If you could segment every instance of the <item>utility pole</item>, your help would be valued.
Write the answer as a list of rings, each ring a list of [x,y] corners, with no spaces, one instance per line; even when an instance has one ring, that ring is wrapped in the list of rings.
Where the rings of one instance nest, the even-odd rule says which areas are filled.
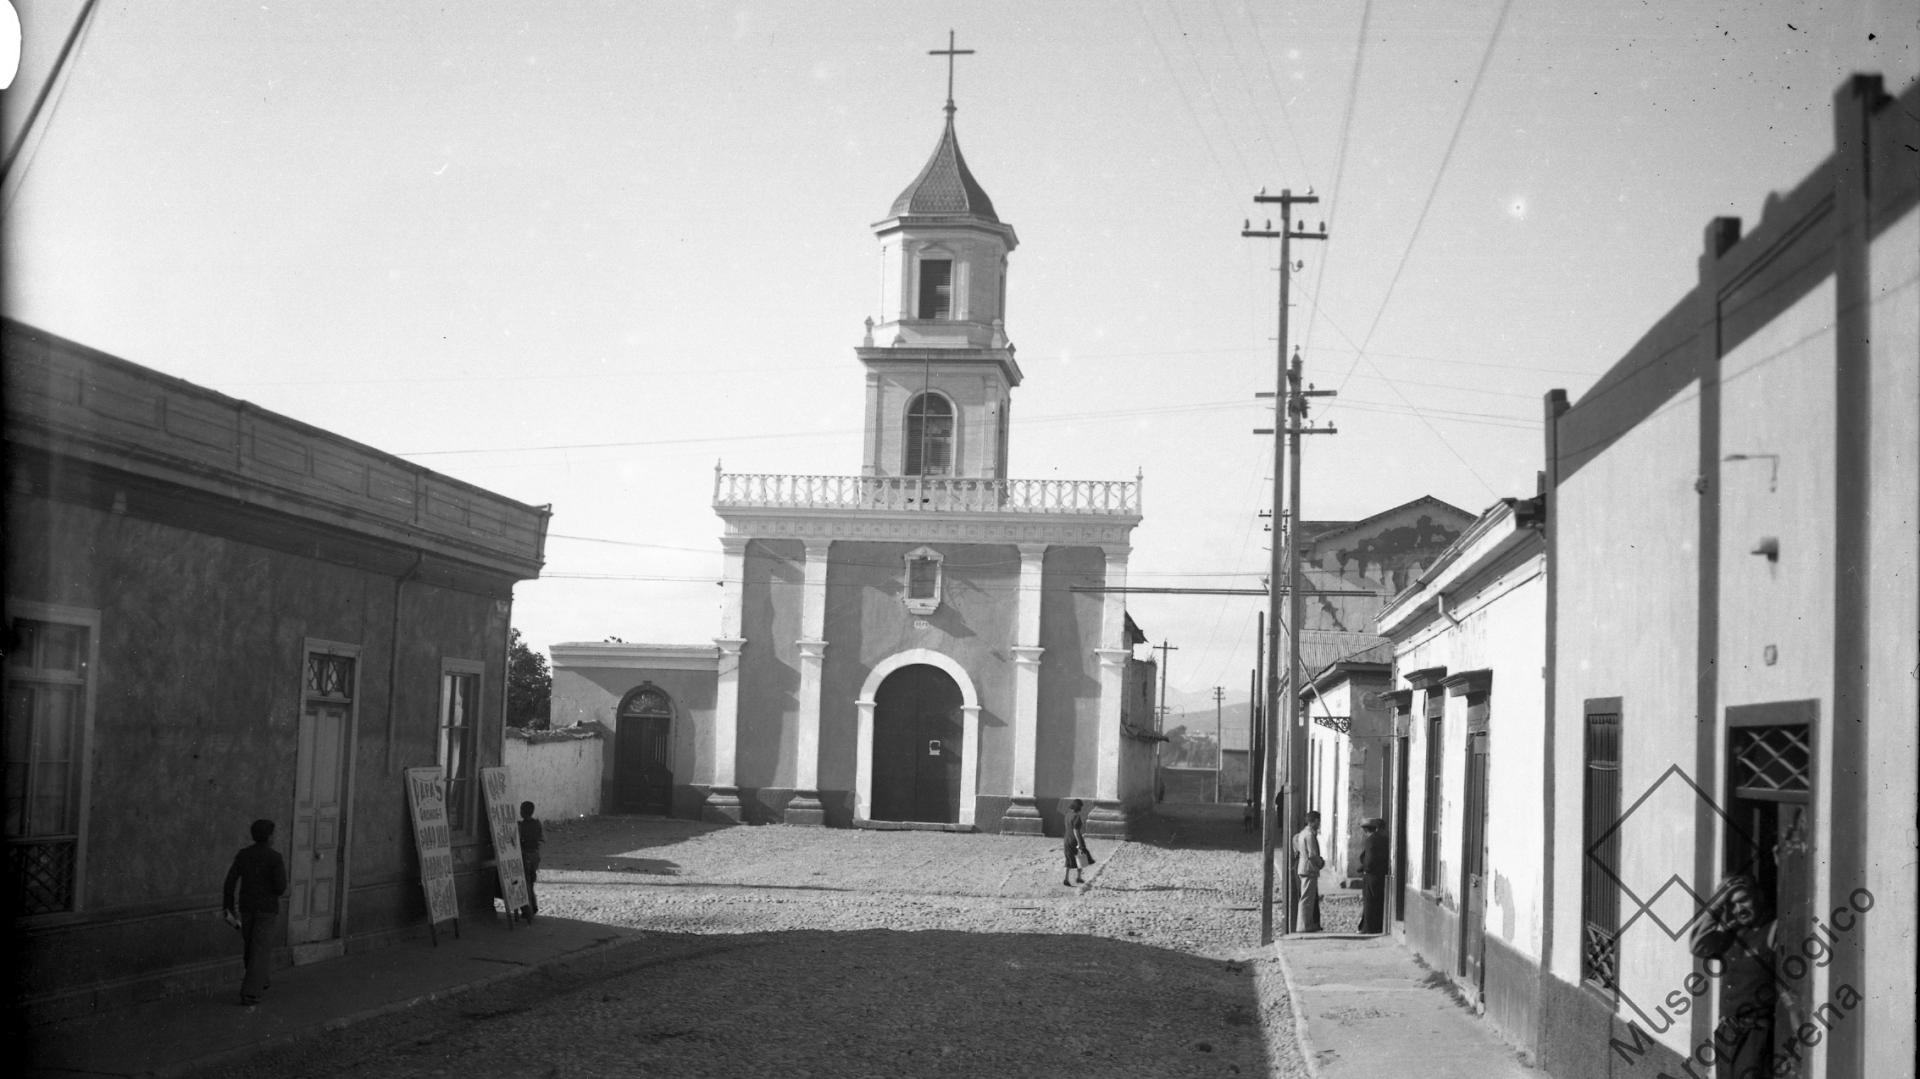
[[[1224,762],[1224,747],[1222,739],[1222,704],[1224,693],[1223,687],[1215,686],[1213,691],[1216,708],[1215,773],[1213,801],[1216,805],[1220,802],[1221,782],[1221,772]]]
[[[1160,651],[1161,655],[1159,666],[1160,684],[1160,698],[1157,710],[1158,722],[1156,733],[1165,734],[1165,720],[1168,714],[1166,702],[1166,694],[1168,679],[1168,652],[1179,650],[1177,646],[1171,646],[1164,637],[1161,646],[1150,646],[1150,650]],[[1163,743],[1155,745],[1153,757],[1154,763],[1153,775],[1154,793],[1156,805],[1160,796],[1160,747]]]
[[[1249,708],[1247,738],[1248,749],[1242,799],[1250,805],[1258,785],[1255,776],[1254,763],[1259,754],[1258,720],[1259,710],[1258,705],[1259,687],[1257,670],[1249,669]]]
[[[1307,397],[1335,395],[1332,390],[1301,389],[1302,361],[1296,349],[1289,369],[1288,432],[1291,446],[1287,559],[1291,569],[1292,593],[1289,597],[1290,652],[1287,685],[1288,698],[1286,715],[1289,727],[1288,804],[1288,836],[1302,828],[1306,812],[1308,747],[1306,706],[1299,691],[1301,676],[1300,632],[1304,623],[1304,598],[1298,593],[1302,583],[1299,553],[1302,456],[1300,438],[1304,434],[1336,434],[1334,427],[1312,427],[1307,419]],[[1287,908],[1290,925],[1298,926],[1298,897],[1293,890],[1298,880],[1290,871]]]
[[[1276,231],[1269,219],[1261,229],[1253,229],[1250,219],[1243,223],[1243,238],[1278,238],[1281,242],[1275,388],[1271,395],[1276,405],[1276,427],[1254,432],[1273,435],[1273,514],[1278,523],[1285,489],[1287,434],[1294,434],[1296,519],[1289,523],[1289,541],[1283,551],[1277,534],[1271,546],[1268,617],[1272,627],[1267,650],[1267,742],[1262,804],[1262,945],[1273,943],[1273,918],[1275,825],[1272,811],[1279,788],[1277,781],[1278,718],[1284,713],[1289,719],[1284,731],[1288,746],[1289,778],[1284,827],[1287,835],[1298,828],[1295,805],[1300,799],[1294,774],[1296,709],[1281,713],[1277,642],[1281,620],[1280,604],[1283,587],[1291,594],[1290,651],[1288,693],[1297,677],[1299,588],[1297,555],[1292,538],[1297,524],[1298,424],[1289,395],[1288,346],[1290,279],[1295,268],[1290,253],[1291,240],[1325,240],[1324,222],[1317,234],[1295,231],[1292,220],[1293,206],[1318,203],[1312,193],[1296,196],[1287,188],[1278,195],[1256,194],[1255,203],[1280,205],[1280,227]],[[1295,896],[1291,881],[1285,892],[1284,913],[1286,926],[1295,925]],[[1298,415],[1304,417],[1304,400]]]
[[[1150,650],[1161,652],[1160,673],[1160,689],[1159,712],[1164,717],[1167,713],[1166,696],[1168,677],[1167,678],[1168,658],[1167,654],[1173,651],[1180,650],[1178,646],[1172,646],[1163,638],[1162,644],[1158,646],[1150,646]]]
[[[1249,762],[1248,799],[1259,804],[1263,817],[1269,813],[1270,795],[1263,801],[1263,782],[1268,770],[1266,763],[1267,725],[1264,720],[1267,714],[1263,688],[1265,682],[1266,612],[1261,610],[1257,615],[1254,685],[1251,697],[1250,719],[1253,729],[1250,744],[1253,748]]]

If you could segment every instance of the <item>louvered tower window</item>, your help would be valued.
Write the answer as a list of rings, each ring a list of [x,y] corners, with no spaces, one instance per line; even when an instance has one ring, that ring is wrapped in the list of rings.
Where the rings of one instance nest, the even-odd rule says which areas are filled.
[[[919,319],[946,320],[952,318],[952,276],[953,264],[951,259],[926,259],[919,262],[919,292],[918,315]]]
[[[904,473],[908,475],[943,476],[952,474],[954,422],[954,410],[951,403],[939,395],[923,393],[908,403]]]

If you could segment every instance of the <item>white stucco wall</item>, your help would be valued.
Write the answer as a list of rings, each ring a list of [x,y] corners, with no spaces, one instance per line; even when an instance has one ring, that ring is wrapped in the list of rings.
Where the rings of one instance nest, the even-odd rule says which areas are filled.
[[[1748,460],[1723,461],[1720,472],[1721,541],[1719,554],[1718,701],[1723,710],[1749,704],[1801,700],[1818,702],[1814,730],[1813,882],[1815,911],[1831,911],[1832,814],[1828,810],[1833,780],[1833,737],[1836,433],[1836,282],[1830,276],[1725,355],[1722,361],[1721,443],[1724,456],[1748,454]],[[1709,793],[1725,802],[1727,726],[1714,724],[1716,773],[1701,781]],[[1816,966],[1812,973],[1814,1000],[1829,1000],[1828,968]],[[1670,944],[1668,966],[1692,966],[1683,941]],[[1777,540],[1778,560],[1752,553],[1763,540]],[[1714,855],[1716,865],[1725,865],[1723,828]]]
[[[1560,484],[1556,500],[1557,655],[1553,865],[1555,905],[1550,970],[1566,983],[1580,984],[1582,955],[1582,872],[1586,862],[1584,828],[1584,703],[1593,698],[1621,697],[1623,808],[1657,784],[1670,766],[1695,769],[1699,508],[1699,388],[1693,382]],[[1638,873],[1628,882],[1643,895],[1652,896],[1672,874],[1691,877],[1695,853],[1692,791],[1669,780],[1630,821],[1620,843]],[[1689,972],[1692,958],[1654,925],[1643,921],[1622,934],[1619,976],[1628,993],[1657,1000]],[[1671,1048],[1681,1049],[1689,1032],[1683,1022],[1658,1037]],[[1622,922],[1637,909],[1623,896]]]
[[[1920,210],[1909,210],[1898,224],[1882,233],[1870,251],[1871,425],[1868,568],[1875,586],[1868,591],[1867,693],[1867,758],[1875,764],[1870,775],[1867,886],[1876,896],[1876,912],[1894,916],[1866,919],[1866,985],[1860,987],[1873,1047],[1868,1067],[1894,1074],[1915,1060],[1916,941],[1913,911],[1920,908],[1914,865],[1920,836],[1915,830],[1914,807],[1920,804],[1920,718],[1913,673],[1920,669],[1920,406]]]
[[[1533,960],[1541,956],[1544,828],[1541,812],[1545,698],[1544,667],[1545,594],[1544,553],[1537,545],[1525,556],[1496,557],[1494,547],[1513,531],[1509,520],[1466,550],[1460,559],[1415,593],[1403,596],[1383,615],[1382,630],[1394,640],[1396,674],[1442,666],[1451,674],[1482,669],[1492,671],[1488,701],[1488,776],[1485,887],[1485,931]],[[1468,699],[1449,695],[1445,702],[1441,854],[1436,887],[1451,908],[1458,909],[1464,809]],[[1426,729],[1420,693],[1415,696],[1409,751],[1408,876],[1416,885],[1422,879]],[[1426,602],[1444,592],[1448,618]]]
[[[536,802],[536,816],[543,820],[556,820],[598,815],[601,811],[601,783],[602,757],[606,739],[597,737],[533,743],[509,734],[503,760],[509,769],[516,799]]]

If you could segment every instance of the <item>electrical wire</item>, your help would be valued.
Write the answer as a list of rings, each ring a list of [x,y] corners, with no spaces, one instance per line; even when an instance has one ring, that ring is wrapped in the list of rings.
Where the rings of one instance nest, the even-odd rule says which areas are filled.
[[[1205,98],[1212,107],[1226,138],[1227,144],[1240,167],[1243,180],[1250,178],[1255,174],[1240,151],[1239,140],[1231,137],[1232,125],[1228,122],[1217,95],[1213,91],[1210,74],[1201,62],[1195,46],[1194,37],[1187,32],[1180,17],[1178,3],[1170,3],[1166,6],[1176,28],[1187,47],[1188,54],[1206,90]]]
[[[1194,128],[1214,165],[1217,174],[1230,193],[1233,189],[1233,184],[1193,106],[1182,83],[1179,79],[1170,59],[1142,5],[1137,5],[1135,10],[1156,50],[1160,56],[1169,78],[1172,82]]]
[[[1314,172],[1308,161],[1292,121],[1285,94],[1281,90],[1275,77],[1273,64],[1253,16],[1251,4],[1244,4],[1241,9],[1252,32],[1252,36],[1261,54],[1264,70],[1276,104],[1279,109],[1300,166],[1311,186]],[[1216,14],[1218,9],[1216,0]]]
[[[1340,384],[1342,388],[1366,353],[1366,348],[1382,321],[1406,266],[1417,243],[1476,101],[1512,5],[1512,0],[1503,0],[1500,11],[1489,37],[1462,108],[1415,222],[1414,227],[1402,252],[1367,334],[1358,347],[1355,360]]]

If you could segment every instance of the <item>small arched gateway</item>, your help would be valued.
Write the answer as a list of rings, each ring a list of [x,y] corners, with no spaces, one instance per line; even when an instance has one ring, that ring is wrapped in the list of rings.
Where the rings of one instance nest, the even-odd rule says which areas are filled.
[[[649,682],[626,693],[616,711],[614,809],[615,813],[670,814],[673,779],[671,768],[671,733],[675,704],[667,693]]]

